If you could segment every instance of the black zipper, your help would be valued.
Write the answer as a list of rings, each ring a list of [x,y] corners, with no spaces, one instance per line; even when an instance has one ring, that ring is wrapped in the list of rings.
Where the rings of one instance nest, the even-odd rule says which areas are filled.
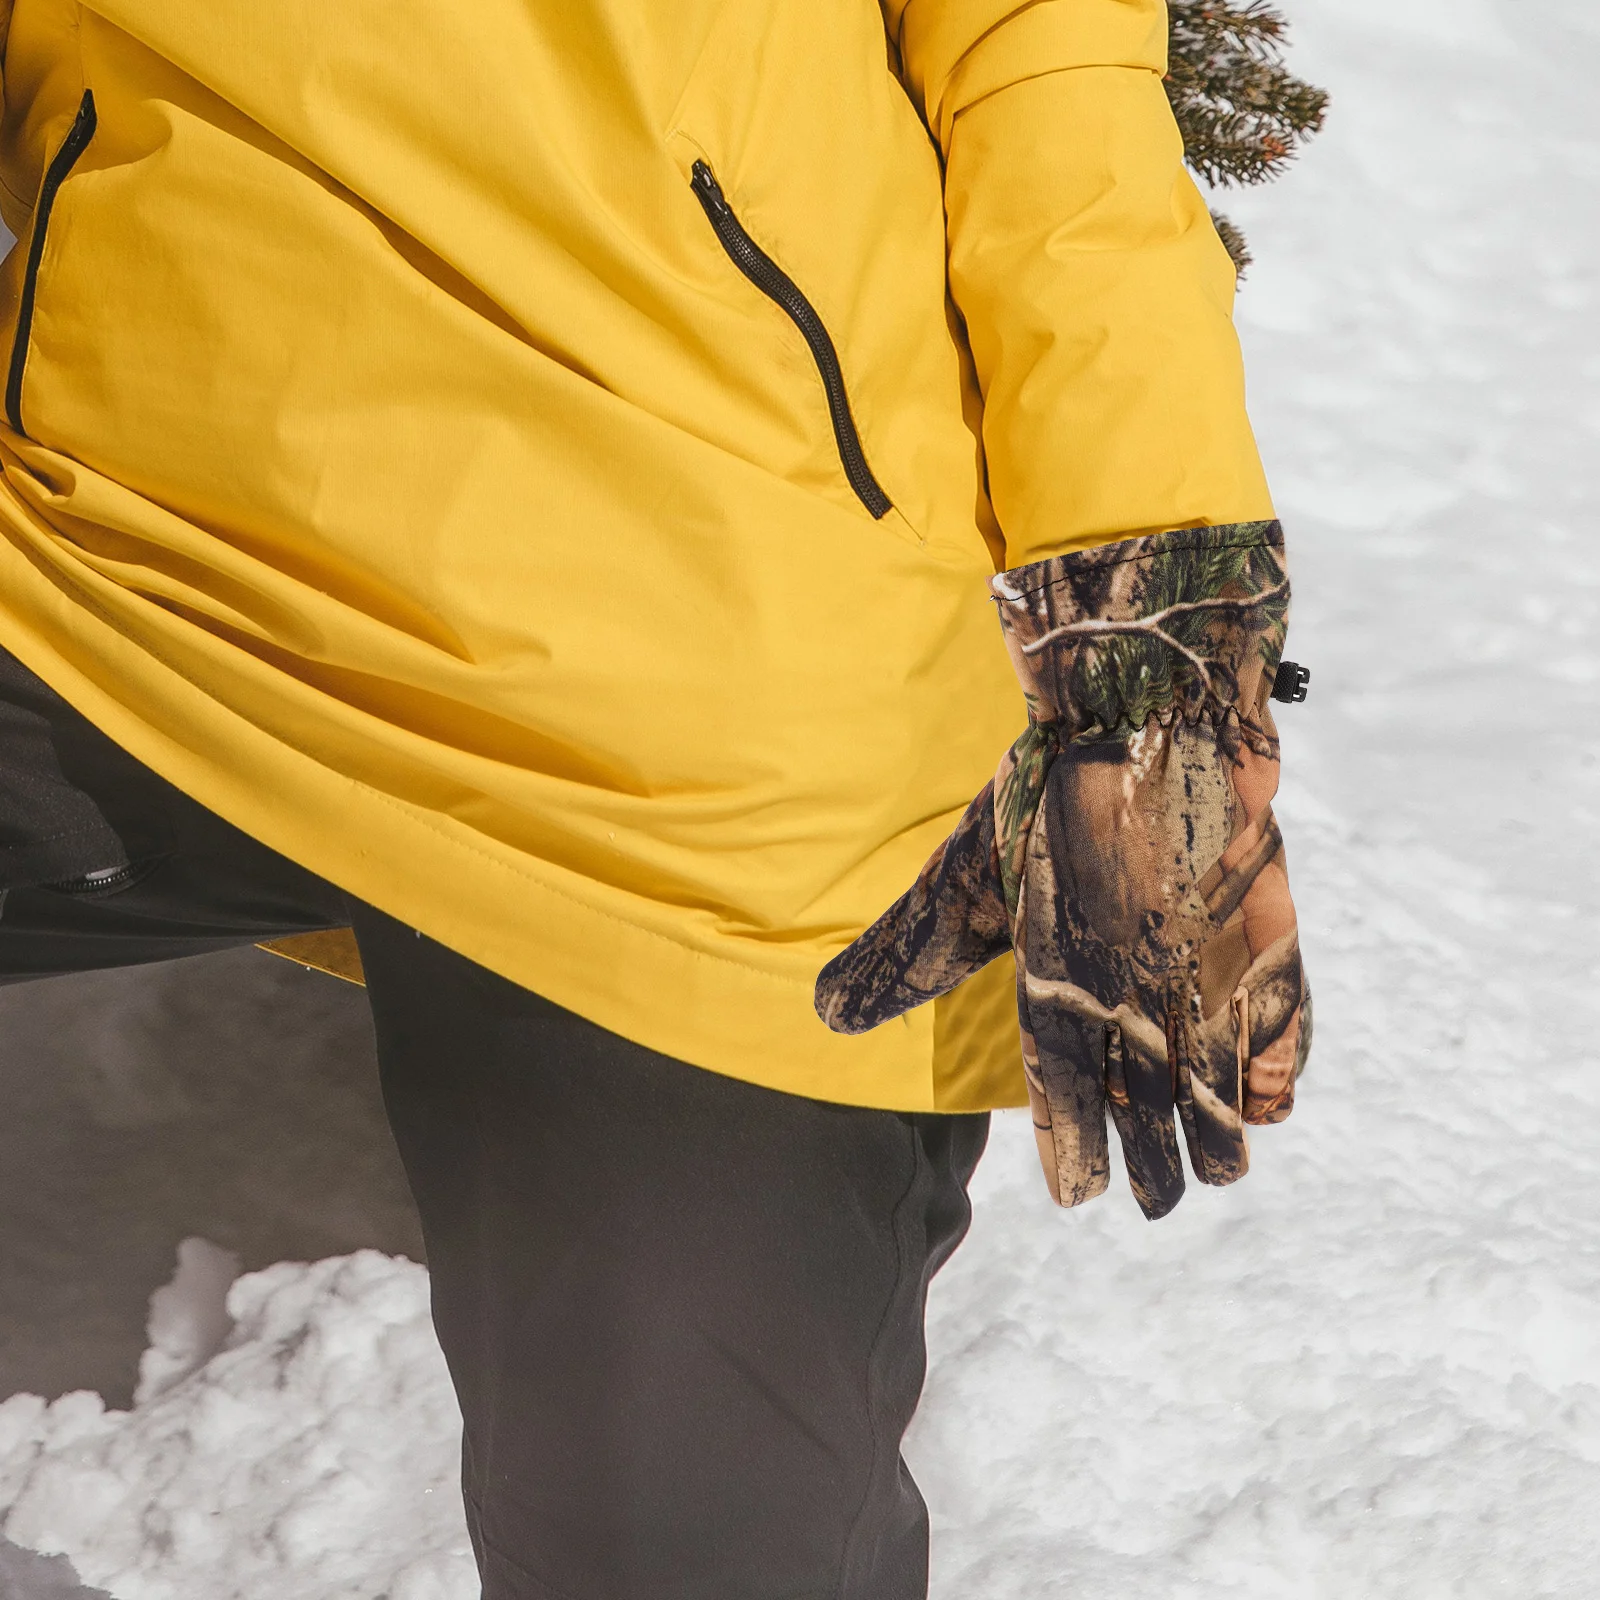
[[[879,520],[892,509],[892,503],[871,471],[849,405],[841,364],[831,337],[816,310],[787,274],[756,244],[736,217],[708,163],[697,159],[692,170],[691,184],[726,254],[745,277],[789,316],[809,346],[823,383],[842,468],[853,491],[873,517]]]
[[[75,878],[46,885],[50,889],[70,895],[102,895],[126,887],[144,872],[146,864],[129,862],[117,867],[102,869]]]
[[[25,434],[21,412],[22,389],[30,342],[38,276],[53,207],[59,189],[91,141],[97,128],[97,116],[92,92],[85,89],[73,124],[46,171],[36,207],[6,386],[6,415],[16,433]]]

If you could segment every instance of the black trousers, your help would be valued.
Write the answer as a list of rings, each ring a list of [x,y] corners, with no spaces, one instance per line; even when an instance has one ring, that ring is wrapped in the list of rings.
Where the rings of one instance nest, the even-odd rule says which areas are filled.
[[[925,1375],[923,1321],[927,1284],[968,1226],[967,1184],[986,1138],[987,1120],[839,1107],[723,1078],[642,1048],[504,980],[334,888],[221,821],[126,755],[0,652],[0,863],[63,861],[60,841],[87,841],[75,879],[10,886],[0,907],[0,982],[161,959],[347,923],[355,928],[368,978],[385,1103],[421,1216],[429,1256],[435,1323],[462,1406],[464,1497],[487,1600],[918,1600],[927,1593],[927,1513],[899,1453]],[[52,814],[27,832],[43,794]]]

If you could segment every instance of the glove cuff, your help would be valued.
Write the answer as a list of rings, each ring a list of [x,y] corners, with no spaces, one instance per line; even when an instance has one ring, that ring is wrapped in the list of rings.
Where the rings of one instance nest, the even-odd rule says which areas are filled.
[[[1236,715],[1242,736],[1265,754],[1275,753],[1276,742],[1266,704],[1283,647],[1290,597],[1281,524],[1273,520],[1184,529],[1136,537],[1008,570],[991,580],[1008,648],[1035,721],[1057,724],[1064,739],[1127,738],[1155,718],[1222,723]]]

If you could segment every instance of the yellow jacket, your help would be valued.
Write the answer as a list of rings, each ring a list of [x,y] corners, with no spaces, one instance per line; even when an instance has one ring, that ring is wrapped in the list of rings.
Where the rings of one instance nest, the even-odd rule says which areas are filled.
[[[848,1103],[959,1110],[1022,1100],[1009,962],[934,1007],[858,1039],[830,1034],[811,1010],[816,971],[904,888],[1020,727],[1023,709],[985,592],[990,571],[1148,529],[1272,514],[1243,406],[1229,264],[1189,178],[1162,88],[1167,16],[1151,0],[95,0],[0,0],[6,38],[0,205],[19,242],[4,265],[1,313],[10,351],[0,458],[0,640],[142,761],[271,846],[498,972],[645,1045],[746,1080]]]

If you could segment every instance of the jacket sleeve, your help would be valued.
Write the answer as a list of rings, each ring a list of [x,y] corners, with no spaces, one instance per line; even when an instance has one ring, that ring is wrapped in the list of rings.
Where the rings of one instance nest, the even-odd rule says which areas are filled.
[[[944,155],[950,291],[966,325],[984,401],[983,431],[990,490],[1011,567],[1157,529],[1268,519],[1274,513],[1244,406],[1242,365],[1231,313],[1236,275],[1184,164],[1181,138],[1163,90],[1169,24],[1163,0],[881,0],[902,80]]]

